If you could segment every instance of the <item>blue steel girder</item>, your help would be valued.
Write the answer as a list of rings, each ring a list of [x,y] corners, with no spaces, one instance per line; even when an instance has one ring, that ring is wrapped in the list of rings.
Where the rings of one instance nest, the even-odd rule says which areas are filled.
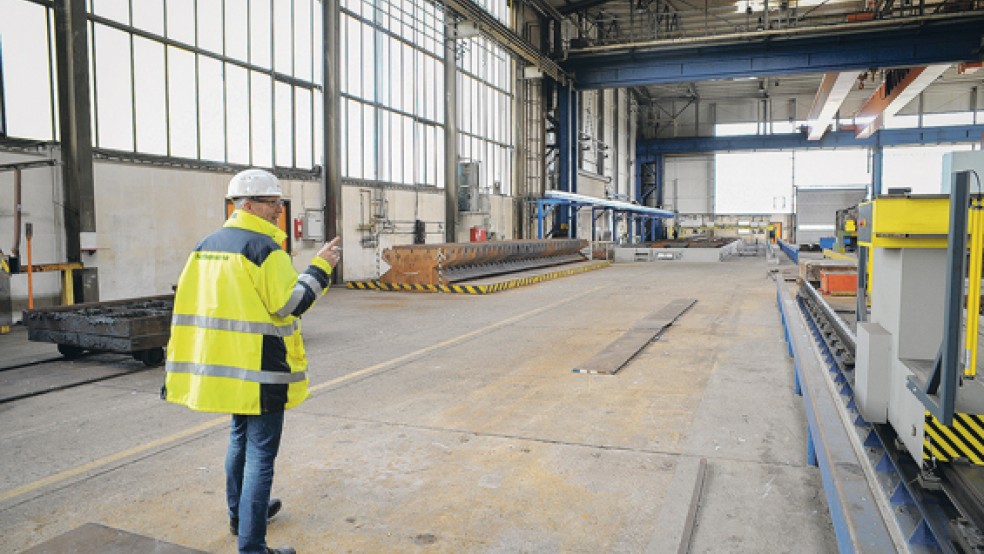
[[[573,74],[577,89],[620,88],[655,84],[807,73],[819,73],[869,68],[906,67],[948,62],[979,61],[981,52],[981,39],[984,32],[984,13],[974,12],[931,16],[910,20],[884,20],[854,23],[807,30],[791,29],[746,33],[734,38],[699,40],[684,44],[662,43],[643,44],[570,52],[562,68]]]
[[[809,141],[806,133],[717,137],[705,137],[639,140],[637,144],[637,164],[653,163],[663,154],[683,154],[707,152],[794,149],[816,149],[854,147],[914,145],[980,142],[984,129],[984,125],[966,125],[900,129],[882,129],[867,139],[858,139],[852,131],[840,131],[827,133],[820,141]]]

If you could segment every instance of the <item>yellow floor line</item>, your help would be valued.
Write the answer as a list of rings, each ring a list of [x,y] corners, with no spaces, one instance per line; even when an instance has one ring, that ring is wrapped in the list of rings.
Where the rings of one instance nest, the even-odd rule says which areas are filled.
[[[200,424],[132,448],[112,454],[55,474],[0,493],[0,503],[37,490],[78,476],[115,462],[165,446],[229,422],[229,415],[223,415]],[[345,375],[309,388],[311,395],[339,384],[428,353],[443,348],[462,342],[495,329],[514,323],[573,301],[608,286],[602,285],[555,302],[447,340]]]

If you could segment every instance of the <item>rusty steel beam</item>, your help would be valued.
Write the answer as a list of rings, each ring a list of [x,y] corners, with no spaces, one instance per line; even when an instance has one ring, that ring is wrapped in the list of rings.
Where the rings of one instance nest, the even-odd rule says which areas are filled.
[[[580,250],[587,246],[587,241],[582,239],[549,239],[545,240],[514,240],[487,242],[395,246],[383,251],[382,257],[390,266],[389,270],[379,278],[382,283],[397,284],[446,285],[453,282],[584,260]]]
[[[883,82],[860,110],[855,115],[856,119],[865,120],[860,126],[855,138],[862,139],[868,138],[883,126],[886,118],[891,117],[897,113],[914,98],[918,95],[946,70],[952,64],[937,64],[923,67],[909,68],[905,74],[890,92],[885,91],[887,82]]]

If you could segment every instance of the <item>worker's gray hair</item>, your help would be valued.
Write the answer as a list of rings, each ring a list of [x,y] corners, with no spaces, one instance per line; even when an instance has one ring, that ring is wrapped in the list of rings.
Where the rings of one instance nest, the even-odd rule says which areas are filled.
[[[233,199],[233,204],[236,209],[242,209],[246,200],[248,200],[245,198],[235,198],[237,199]]]

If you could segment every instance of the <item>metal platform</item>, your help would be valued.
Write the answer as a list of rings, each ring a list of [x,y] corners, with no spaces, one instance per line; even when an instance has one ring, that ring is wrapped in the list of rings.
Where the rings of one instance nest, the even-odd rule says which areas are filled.
[[[142,553],[165,554],[205,554],[204,551],[193,549],[94,523],[89,523],[46,541],[23,552],[22,554],[133,554]]]
[[[100,302],[24,311],[24,323],[28,330],[28,338],[32,341],[56,343],[61,354],[69,358],[77,357],[86,351],[105,351],[131,354],[148,366],[159,365],[164,359],[163,349],[169,340],[171,317],[173,306],[173,295],[163,295],[104,302]]]
[[[609,267],[612,263],[603,259],[566,264],[561,268],[542,268],[481,279],[446,285],[403,283],[388,283],[381,280],[352,281],[346,282],[346,287],[351,289],[408,292],[431,292],[482,295],[508,290],[537,283]]]

